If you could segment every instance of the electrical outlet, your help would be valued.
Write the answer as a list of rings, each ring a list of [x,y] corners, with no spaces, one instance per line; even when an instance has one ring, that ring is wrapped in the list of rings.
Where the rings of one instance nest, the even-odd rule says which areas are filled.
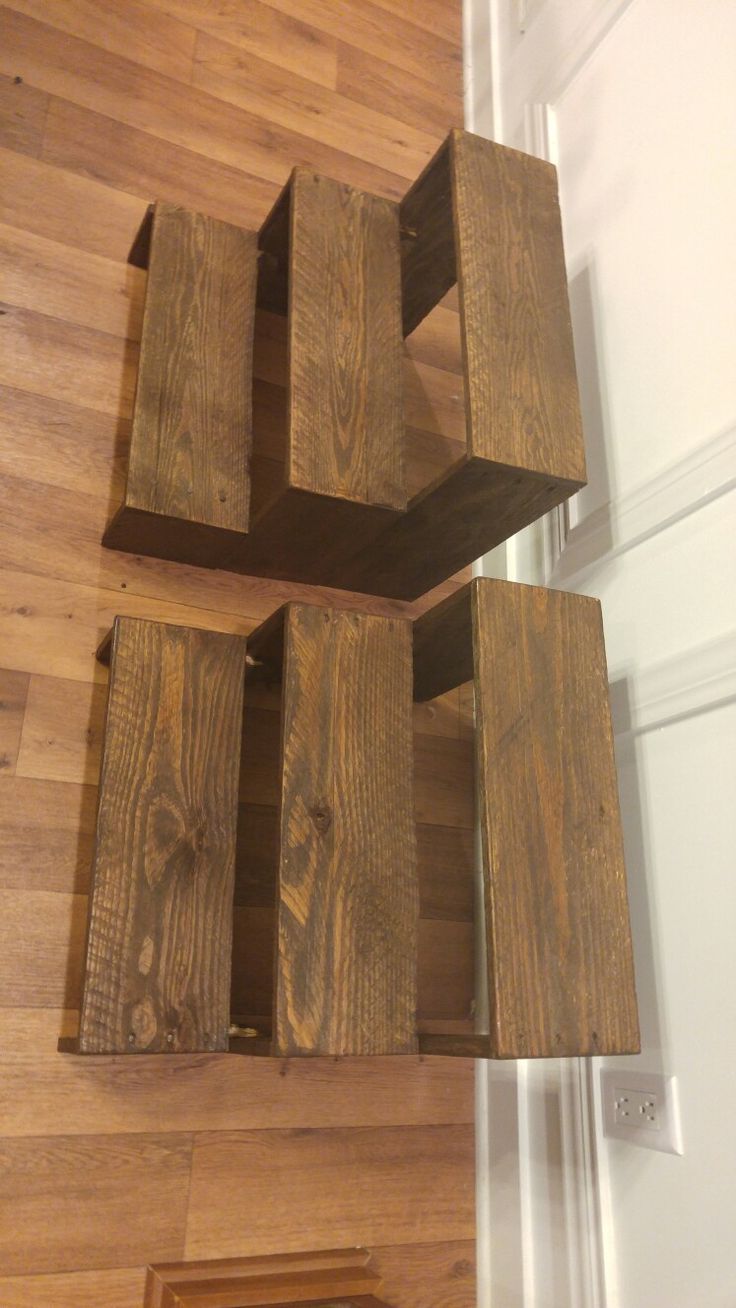
[[[661,1125],[658,1097],[654,1091],[649,1092],[630,1089],[626,1087],[616,1087],[614,1091],[615,1101],[615,1120],[617,1124],[635,1128],[661,1130]],[[621,1079],[626,1079],[624,1073]]]
[[[616,1068],[601,1068],[602,1115],[604,1135],[625,1140],[642,1147],[677,1154],[683,1154],[676,1078],[658,1073],[648,1073]]]

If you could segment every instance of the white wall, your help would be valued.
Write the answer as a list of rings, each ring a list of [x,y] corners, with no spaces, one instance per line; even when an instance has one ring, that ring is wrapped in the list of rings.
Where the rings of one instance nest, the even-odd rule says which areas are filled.
[[[489,1268],[497,1308],[516,1303],[551,1308],[733,1308],[736,1303],[736,874],[736,572],[734,547],[736,447],[736,5],[726,0],[493,0],[474,5],[475,64],[492,68],[492,88],[478,72],[475,129],[557,161],[591,482],[566,518],[525,534],[509,547],[510,576],[598,594],[602,600],[612,687],[644,1052],[631,1065],[678,1076],[686,1153],[681,1158],[602,1138],[595,1110],[596,1068],[549,1064],[524,1067],[517,1083],[520,1196],[507,1221],[518,1223],[520,1256],[499,1282]]]

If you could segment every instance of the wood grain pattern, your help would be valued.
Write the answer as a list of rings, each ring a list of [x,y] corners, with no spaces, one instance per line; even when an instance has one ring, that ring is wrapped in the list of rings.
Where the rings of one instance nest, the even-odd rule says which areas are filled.
[[[224,559],[247,530],[249,507],[248,465],[251,437],[252,338],[256,287],[256,240],[254,234],[159,201],[152,212],[143,257],[136,242],[130,260],[149,268],[125,501],[103,538],[108,546],[213,566]]]
[[[443,1035],[423,1038],[423,1052],[485,1055],[502,1058],[637,1053],[639,1039],[624,861],[600,605],[589,597],[476,578],[468,588],[415,623],[415,694],[428,695],[465,680],[472,664],[476,706],[476,771],[482,840],[491,1035],[453,1040]]]
[[[406,504],[404,475],[398,217],[396,204],[297,168],[260,233],[259,304],[283,313],[288,297],[288,431],[280,490],[254,517],[248,539],[233,554],[228,565],[246,572],[338,586],[343,585],[344,540],[371,541]]]
[[[282,767],[274,1031],[275,1054],[367,1054],[408,1053],[416,1048],[416,927],[418,899],[412,789],[410,629],[407,623],[291,604],[280,618],[252,636],[249,645],[253,658],[274,661],[274,646],[283,632]]]
[[[459,291],[464,370],[466,449],[457,463],[411,500],[406,513],[366,548],[359,543],[347,572],[350,586],[400,598],[416,597],[444,576],[471,562],[569,497],[585,483],[585,462],[555,172],[552,165],[465,132],[453,131],[401,203],[403,329],[409,335],[457,280]]]
[[[82,1135],[67,1139],[59,1135],[33,1136],[23,1140],[0,1140],[0,1259],[4,1274],[9,1276],[32,1267],[38,1272],[62,1272],[84,1267],[128,1266],[137,1255],[145,1262],[181,1258],[183,1223],[186,1212],[186,1184],[190,1166],[192,1141],[188,1136],[172,1133],[121,1137]],[[146,1177],[146,1204],[140,1202],[140,1175]]]
[[[422,1241],[474,1239],[475,1229],[473,1206],[473,1132],[467,1127],[449,1124],[406,1131],[400,1129],[207,1133],[195,1136],[186,1257],[218,1257],[303,1249],[307,1237],[311,1247],[332,1248],[336,1245],[410,1243],[419,1235]],[[239,1199],[224,1208],[217,1187]],[[283,1175],[289,1177],[289,1205],[284,1204]]]
[[[600,603],[588,597],[482,579],[473,583],[475,653],[477,673],[477,750],[486,905],[492,1041],[495,1057],[516,1057],[635,1053],[640,1047],[621,827]]]
[[[114,628],[110,686],[101,774],[96,846],[79,1039],[80,1053],[226,1049],[229,1020],[229,977],[237,781],[245,642],[237,637],[118,617]]]
[[[473,1125],[473,1086],[462,1068],[451,1061],[413,1056],[333,1059],[301,1059],[239,1058],[216,1054],[181,1055],[174,1059],[151,1055],[75,1059],[58,1057],[55,1044],[60,1028],[70,1034],[77,1013],[64,1014],[50,1009],[0,1009],[3,1041],[0,1069],[6,1094],[2,1117],[4,1135],[14,1138],[56,1133],[61,1123],[67,1136],[121,1136],[168,1132],[301,1130],[314,1132],[333,1127],[396,1127],[405,1130],[454,1122]],[[36,904],[51,914],[54,900]],[[21,1030],[29,1033],[24,1045],[20,1038]]]

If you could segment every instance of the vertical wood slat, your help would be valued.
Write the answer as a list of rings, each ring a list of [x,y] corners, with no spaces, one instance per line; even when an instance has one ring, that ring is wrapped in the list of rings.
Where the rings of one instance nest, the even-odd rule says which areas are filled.
[[[255,234],[160,200],[151,208],[131,251],[130,262],[149,268],[125,500],[106,532],[103,543],[111,547],[207,566],[220,566],[247,532],[249,518],[253,323],[255,315],[257,251]]]
[[[411,633],[410,623],[293,603],[248,640],[252,655],[274,666],[282,662],[282,768],[273,1049],[274,1054],[396,1054],[416,1051],[416,994],[418,887],[412,784]]]
[[[476,579],[462,592],[415,623],[415,695],[427,699],[474,674],[476,705],[476,765],[483,858],[491,1034],[459,1040],[432,1036],[421,1039],[424,1052],[468,1054],[505,1058],[637,1053],[639,1036],[623,850],[600,605],[589,597],[487,579]]]
[[[370,546],[357,548],[348,573],[352,587],[404,599],[414,599],[568,498],[585,483],[585,464],[555,170],[550,164],[462,131],[453,131],[401,203],[403,328],[408,335],[457,279],[459,291],[466,413],[466,453],[448,472],[410,501],[407,512]]]
[[[246,640],[242,637],[118,616],[113,627],[109,694],[101,771],[96,840],[78,1049],[82,1053],[192,1052],[228,1049],[232,915],[238,799],[238,780]]]
[[[228,564],[238,571],[328,585],[346,585],[343,562],[346,550],[372,539],[406,507],[402,389],[399,226],[397,204],[297,167],[260,233],[259,305],[273,312],[288,312],[289,406],[286,458],[279,490],[256,514],[249,537]]]

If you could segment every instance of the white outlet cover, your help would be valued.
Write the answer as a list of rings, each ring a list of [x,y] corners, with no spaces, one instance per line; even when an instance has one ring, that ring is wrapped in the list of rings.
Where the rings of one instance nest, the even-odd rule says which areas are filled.
[[[680,1155],[684,1154],[680,1117],[677,1078],[671,1075],[630,1070],[619,1066],[601,1068],[600,1080],[603,1132],[605,1136],[623,1140],[640,1147]],[[635,1117],[631,1124],[617,1119],[616,1104],[622,1093],[628,1090],[637,1098],[644,1094],[656,1098],[659,1129],[653,1129],[637,1123]]]

